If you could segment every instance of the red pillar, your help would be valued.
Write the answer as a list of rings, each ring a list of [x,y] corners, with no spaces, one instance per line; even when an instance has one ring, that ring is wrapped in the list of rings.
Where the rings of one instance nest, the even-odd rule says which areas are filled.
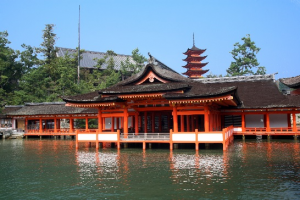
[[[86,116],[85,121],[85,127],[86,125],[85,129],[87,132],[89,128],[88,127],[88,118]],[[102,123],[102,122],[101,121],[101,123]],[[98,126],[99,126],[99,125],[98,124]]]
[[[42,133],[43,132],[42,125],[42,119],[40,117],[39,122],[39,133]]]
[[[69,132],[72,133],[73,131],[73,127],[74,129],[73,124],[73,119],[71,118],[68,120],[70,121],[69,126]]]
[[[57,120],[58,119],[54,118],[54,133],[57,133]]]
[[[205,110],[204,119],[204,128],[205,132],[209,132],[209,113],[208,106],[204,106],[204,112]]]
[[[102,122],[103,126],[102,127],[104,131],[106,128],[105,121],[105,117],[102,117]]]
[[[179,132],[178,131],[178,122],[177,107],[175,106],[173,106],[173,114],[172,112],[173,118],[173,128],[175,133]]]
[[[294,112],[292,116],[293,116],[293,131],[296,132],[297,132],[297,128],[296,119],[296,115]]]
[[[270,121],[269,114],[268,112],[265,116],[266,120],[266,131],[269,132],[271,131],[270,126]]]
[[[114,132],[114,124],[115,118],[113,117],[111,117],[111,132]]]
[[[242,132],[245,132],[245,114],[243,112],[242,117]]]
[[[124,110],[124,121],[123,119],[124,123],[123,128],[124,128],[124,132],[125,138],[127,136],[128,132],[128,111],[127,106]]]
[[[135,114],[135,133],[138,134],[139,132],[139,123],[138,122],[139,118],[139,114],[137,111]]]
[[[98,108],[98,131],[101,132],[103,131],[103,127],[102,124],[103,126],[102,121],[102,112],[100,108]]]

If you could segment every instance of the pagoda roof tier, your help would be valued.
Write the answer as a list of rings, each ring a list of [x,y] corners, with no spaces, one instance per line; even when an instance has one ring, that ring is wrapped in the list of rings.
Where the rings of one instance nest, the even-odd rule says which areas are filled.
[[[194,61],[200,61],[204,60],[207,56],[194,56],[190,55],[192,56],[188,56],[184,59],[182,60],[185,61],[189,62]]]
[[[195,63],[189,62],[191,63],[187,63],[184,67],[183,65],[182,67],[190,69],[191,68],[201,68],[207,65],[209,63]]]
[[[190,49],[189,47],[185,53],[182,53],[186,55],[197,54],[201,54],[205,52],[207,50],[205,49],[200,49],[195,46],[194,46]]]
[[[281,82],[285,85],[291,88],[296,88],[294,89],[299,88],[300,88],[300,75],[298,76],[288,78],[284,78],[280,79],[280,83]]]
[[[193,75],[196,76],[201,76],[210,70],[188,70],[187,72],[183,73],[181,73],[190,77],[193,77]]]

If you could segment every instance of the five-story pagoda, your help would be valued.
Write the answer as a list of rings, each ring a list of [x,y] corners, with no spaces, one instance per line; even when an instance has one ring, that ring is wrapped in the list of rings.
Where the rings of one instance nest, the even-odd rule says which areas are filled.
[[[182,60],[187,62],[188,63],[184,66],[182,66],[188,70],[184,73],[183,74],[188,76],[189,78],[194,79],[201,78],[203,74],[204,74],[210,70],[203,70],[202,68],[208,64],[209,63],[202,63],[202,61],[208,56],[200,56],[207,50],[205,49],[200,49],[195,46],[194,37],[193,35],[193,46],[190,50],[190,48],[184,53],[182,53],[188,56]]]

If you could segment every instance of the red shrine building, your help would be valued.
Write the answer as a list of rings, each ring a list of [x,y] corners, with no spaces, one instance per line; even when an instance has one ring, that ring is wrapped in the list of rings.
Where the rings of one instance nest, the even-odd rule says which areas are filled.
[[[142,144],[144,150],[151,144],[163,143],[168,144],[172,150],[175,144],[186,143],[195,144],[195,149],[199,150],[199,145],[205,143],[221,143],[225,151],[235,135],[245,136],[250,135],[261,135],[270,136],[289,135],[297,137],[300,133],[300,128],[296,124],[296,114],[300,114],[300,98],[299,94],[300,80],[299,76],[291,78],[281,79],[280,82],[294,91],[290,93],[282,93],[278,88],[278,84],[275,80],[274,75],[264,75],[216,78],[198,78],[208,71],[201,69],[208,63],[201,63],[207,57],[200,55],[205,51],[194,46],[185,52],[187,64],[187,72],[183,73],[189,77],[181,75],[150,55],[149,63],[138,73],[125,80],[105,89],[77,96],[64,97],[61,103],[28,104],[5,114],[16,122],[14,124],[24,124],[25,136],[66,136],[76,136],[77,147],[81,142],[93,142],[98,149],[100,143],[108,143],[115,144],[117,148],[121,148],[122,144],[137,143]],[[78,120],[83,120],[85,124],[84,128],[77,128]],[[90,127],[89,120],[97,121],[97,127]],[[62,127],[62,122],[68,125]]]

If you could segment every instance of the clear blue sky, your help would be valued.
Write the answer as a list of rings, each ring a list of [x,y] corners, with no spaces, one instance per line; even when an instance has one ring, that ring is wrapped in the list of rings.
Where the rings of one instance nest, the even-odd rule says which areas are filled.
[[[78,44],[78,7],[81,6],[81,49],[105,52],[110,49],[117,53],[130,55],[132,50],[138,47],[143,55],[147,56],[148,52],[173,69],[181,73],[186,71],[182,67],[186,63],[182,61],[185,57],[182,53],[193,46],[192,36],[194,32],[196,46],[207,50],[205,54],[209,56],[204,60],[210,63],[203,69],[209,69],[214,74],[226,74],[226,70],[233,60],[230,52],[233,48],[234,43],[241,42],[241,38],[250,33],[252,39],[261,50],[257,56],[261,65],[266,67],[268,74],[279,72],[276,78],[290,77],[300,75],[300,0],[234,0],[230,1],[220,0],[137,0],[133,1],[125,0],[93,0],[0,0],[0,31],[8,30],[12,49],[22,49],[20,44],[24,43],[33,46],[38,46],[42,41],[42,31],[46,24],[56,24],[55,31],[58,38],[56,47],[76,48]]]

